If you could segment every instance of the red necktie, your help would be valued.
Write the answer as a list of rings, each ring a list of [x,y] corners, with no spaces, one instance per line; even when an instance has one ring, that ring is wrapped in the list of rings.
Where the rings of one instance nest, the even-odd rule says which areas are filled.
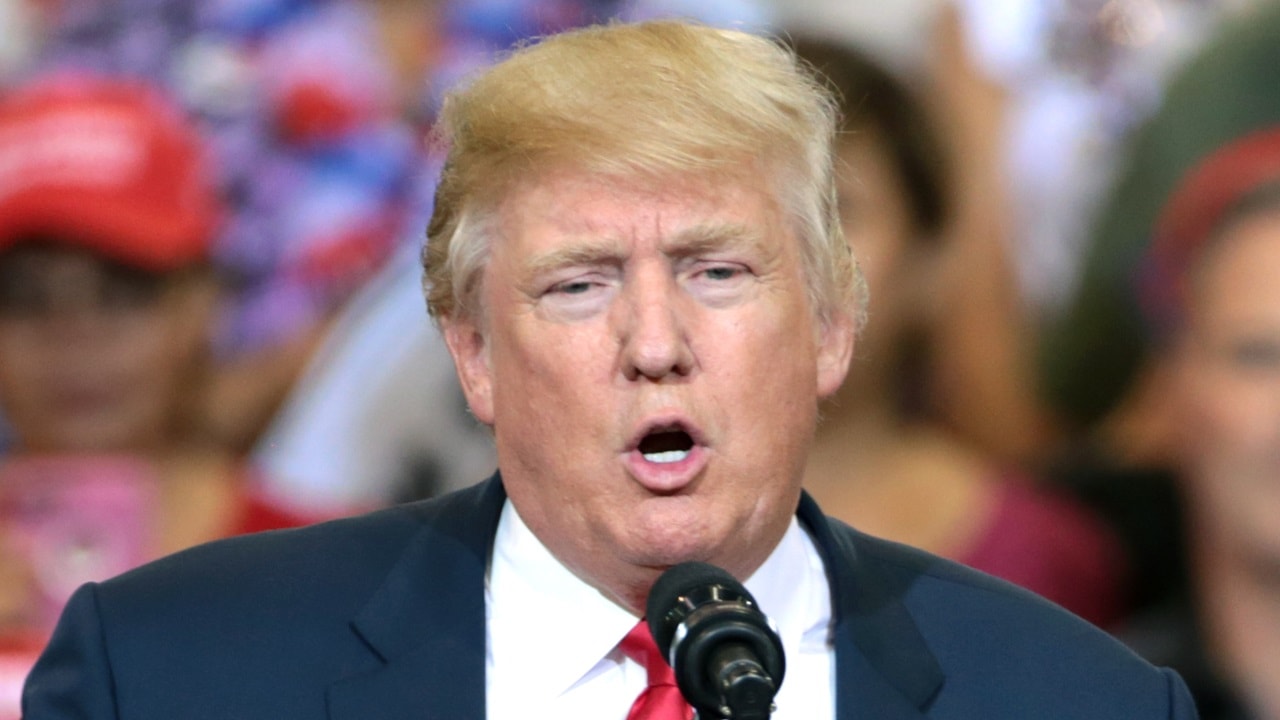
[[[692,709],[685,701],[676,683],[674,671],[661,655],[651,634],[647,622],[642,619],[620,643],[620,647],[626,656],[644,666],[647,672],[648,687],[638,696],[627,716],[627,720],[692,720]]]

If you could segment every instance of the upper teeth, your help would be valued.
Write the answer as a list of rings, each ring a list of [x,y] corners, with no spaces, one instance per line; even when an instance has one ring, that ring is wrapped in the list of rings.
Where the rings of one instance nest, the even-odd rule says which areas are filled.
[[[643,455],[646,460],[650,462],[663,464],[679,462],[687,457],[690,452],[687,450],[671,450],[662,452],[644,453]]]

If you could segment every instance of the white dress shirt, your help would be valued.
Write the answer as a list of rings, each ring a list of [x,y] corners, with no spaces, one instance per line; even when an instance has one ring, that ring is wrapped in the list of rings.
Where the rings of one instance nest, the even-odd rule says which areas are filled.
[[[639,619],[569,572],[528,529],[509,500],[501,513],[486,588],[487,639],[486,694],[488,720],[526,720],[530,718],[556,718],[560,720],[623,720],[647,682],[645,668],[626,658],[616,646]],[[786,675],[775,701],[774,720],[826,720],[834,717],[834,651],[830,641],[831,597],[821,558],[808,535],[794,518],[780,544],[745,585],[779,630],[786,657]]]

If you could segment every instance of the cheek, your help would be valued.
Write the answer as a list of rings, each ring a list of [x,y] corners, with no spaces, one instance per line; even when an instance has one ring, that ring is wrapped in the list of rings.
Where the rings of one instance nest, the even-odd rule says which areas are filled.
[[[24,333],[17,331],[6,323],[0,323],[0,379],[5,390],[19,391],[38,378],[39,370],[45,363],[44,353],[40,345],[28,341]]]
[[[149,397],[169,392],[182,380],[191,376],[199,360],[199,349],[190,330],[182,326],[180,318],[159,315],[123,328],[111,338],[103,342],[101,352],[106,367],[124,382],[132,382],[131,391],[141,397]]]
[[[119,388],[120,413],[136,414],[138,423],[165,423],[179,403],[193,401],[202,389],[197,383],[201,380],[207,344],[203,325],[193,325],[190,318],[178,313],[165,311],[139,318],[134,322],[122,325],[118,330],[102,340],[94,354],[101,359],[97,368],[89,370],[98,382],[113,384]]]
[[[1216,475],[1232,474],[1264,462],[1269,468],[1280,455],[1280,378],[1270,377],[1264,378],[1208,369],[1194,381],[1184,408],[1186,421],[1185,445],[1194,456],[1193,464],[1207,465],[1213,468]],[[1271,472],[1280,471],[1272,466]]]
[[[610,379],[601,375],[614,367],[613,353],[609,352],[607,334],[576,326],[543,326],[528,329],[520,328],[508,333],[489,349],[496,393],[504,395],[506,400],[518,403],[534,394],[547,393],[562,398],[561,402],[573,404],[576,398]]]
[[[774,461],[782,459],[778,455],[797,454],[794,448],[783,448],[778,445],[782,440],[794,438],[799,442],[807,442],[816,421],[819,384],[817,352],[806,310],[776,324],[769,319],[727,332],[739,337],[720,335],[720,342],[707,342],[699,356],[709,367],[729,369],[716,375],[717,390],[711,400],[724,406],[726,422],[738,424],[747,432],[737,435],[751,445],[751,454],[764,453]]]
[[[1236,381],[1204,382],[1201,394],[1185,415],[1187,432],[1183,448],[1188,453],[1186,479],[1192,497],[1190,510],[1211,536],[1216,536],[1231,544],[1255,545],[1262,541],[1280,550],[1280,528],[1274,520],[1280,504],[1280,384]]]
[[[611,400],[613,358],[606,347],[607,339],[575,328],[565,331],[560,327],[551,332],[544,325],[537,332],[521,333],[519,329],[494,338],[490,354],[495,431],[500,451],[505,447],[518,452],[520,465],[530,464],[561,466],[582,463],[585,449],[598,447],[600,442],[592,439],[612,428],[608,422],[620,415]]]
[[[31,422],[28,413],[39,413],[42,406],[47,363],[39,349],[21,339],[18,334],[0,324],[0,407],[10,416],[10,420],[21,427]]]

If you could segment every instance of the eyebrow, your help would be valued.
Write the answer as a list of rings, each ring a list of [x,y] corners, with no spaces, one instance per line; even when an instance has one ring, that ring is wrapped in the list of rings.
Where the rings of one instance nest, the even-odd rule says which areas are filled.
[[[579,266],[594,266],[620,264],[625,254],[621,241],[594,238],[576,242],[568,246],[558,248],[534,256],[525,264],[526,272],[530,277],[536,277],[563,268]]]
[[[734,223],[708,223],[693,226],[662,242],[662,252],[675,257],[682,258],[734,248],[745,248],[752,252],[763,253],[768,247],[763,235],[756,228]],[[527,274],[534,277],[566,267],[585,266],[620,265],[627,254],[622,240],[609,238],[592,238],[540,254],[530,259],[526,265]]]
[[[663,251],[669,254],[682,257],[737,248],[744,248],[756,253],[766,252],[768,246],[763,235],[757,228],[735,223],[708,223],[688,228],[669,240],[663,242]]]

